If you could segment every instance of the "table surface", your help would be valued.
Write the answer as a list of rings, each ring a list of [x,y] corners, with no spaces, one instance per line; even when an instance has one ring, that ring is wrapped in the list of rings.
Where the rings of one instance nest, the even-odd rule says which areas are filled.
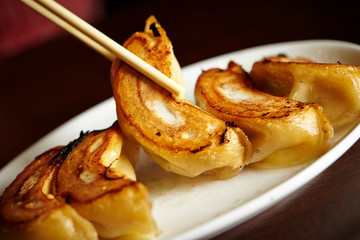
[[[357,9],[350,2],[338,4],[335,0],[331,3],[313,1],[311,5],[287,1],[250,1],[246,3],[239,1],[224,1],[220,3],[211,1],[190,1],[172,2],[170,6],[168,1],[161,0],[149,1],[138,0],[117,2],[109,1],[102,17],[93,25],[120,44],[135,31],[142,30],[145,20],[149,15],[154,14],[166,30],[173,44],[178,61],[183,66],[214,56],[250,47],[272,43],[308,39],[329,39],[342,40],[360,44],[359,22]],[[17,55],[0,60],[0,108],[1,114],[0,123],[1,136],[0,168],[37,140],[61,124],[112,95],[109,73],[111,63],[69,35],[65,34],[60,37],[43,43],[37,47]],[[253,218],[214,238],[221,239],[360,239],[360,154],[359,141],[331,166],[295,193],[280,202],[270,209]]]

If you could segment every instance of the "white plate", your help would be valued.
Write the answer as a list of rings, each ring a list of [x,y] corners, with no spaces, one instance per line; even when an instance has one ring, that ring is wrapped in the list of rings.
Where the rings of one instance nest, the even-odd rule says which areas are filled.
[[[358,124],[329,151],[321,157],[312,163],[294,167],[275,170],[255,170],[245,169],[236,177],[226,180],[215,180],[210,176],[202,176],[195,178],[187,178],[166,172],[156,165],[143,153],[137,171],[138,179],[148,187],[153,205],[153,215],[163,233],[156,239],[204,239],[209,238],[245,221],[265,210],[295,191],[320,173],[335,161],[357,141],[360,135],[360,128]],[[360,46],[352,43],[328,40],[311,40],[267,45],[234,52],[200,62],[183,68],[183,72],[187,93],[186,98],[194,103],[194,89],[195,83],[202,70],[217,67],[225,68],[230,60],[235,61],[249,71],[255,61],[262,59],[263,57],[283,53],[291,57],[305,57],[322,62],[338,62],[360,65]],[[0,170],[0,193],[4,191],[5,187],[10,184],[19,172],[39,154],[52,147],[59,145],[65,145],[70,141],[76,138],[81,130],[89,130],[106,128],[116,120],[114,99],[108,99],[74,118],[56,129],[41,139]]]

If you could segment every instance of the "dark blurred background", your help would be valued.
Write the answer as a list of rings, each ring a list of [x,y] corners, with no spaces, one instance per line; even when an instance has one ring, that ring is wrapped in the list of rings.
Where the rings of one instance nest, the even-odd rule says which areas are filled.
[[[329,39],[342,40],[360,44],[359,17],[359,10],[357,1],[253,1],[202,1],[189,0],[177,1],[153,0],[59,0],[60,3],[90,23],[117,42],[122,43],[135,31],[141,31],[148,16],[154,14],[165,29],[173,44],[176,56],[182,66],[224,53],[270,43],[311,39]],[[18,1],[0,0],[0,149],[0,168],[37,140],[61,124],[98,103],[112,96],[109,74],[111,63],[106,59],[40,15]],[[273,208],[248,222],[217,238],[222,239],[360,239],[360,193],[359,189],[360,177],[359,154],[356,150],[359,142],[344,157],[302,189]]]

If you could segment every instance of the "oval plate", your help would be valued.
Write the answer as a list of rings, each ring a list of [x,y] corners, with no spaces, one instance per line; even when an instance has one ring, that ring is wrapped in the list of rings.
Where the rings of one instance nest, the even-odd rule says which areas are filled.
[[[141,151],[140,163],[136,170],[138,179],[148,187],[153,205],[153,215],[163,233],[156,239],[195,239],[210,238],[246,221],[265,210],[295,191],[319,174],[334,162],[350,148],[360,137],[360,126],[357,124],[347,130],[347,134],[343,137],[324,155],[310,163],[294,167],[272,170],[263,170],[245,169],[236,177],[225,180],[216,180],[211,176],[202,176],[194,178],[187,178],[166,172],[153,162]],[[339,61],[345,64],[360,65],[360,46],[352,43],[329,40],[309,40],[274,44],[237,51],[202,61],[183,68],[183,74],[187,91],[186,98],[194,103],[194,87],[197,79],[203,70],[216,67],[226,68],[229,61],[232,60],[243,66],[245,70],[250,71],[253,63],[267,56],[285,54],[291,57],[305,57],[320,62],[335,63]],[[65,145],[70,141],[76,138],[81,130],[90,130],[106,128],[116,121],[115,102],[111,98],[82,113],[59,127],[35,143],[0,170],[0,193],[11,183],[18,173],[38,155],[52,147],[59,145]]]

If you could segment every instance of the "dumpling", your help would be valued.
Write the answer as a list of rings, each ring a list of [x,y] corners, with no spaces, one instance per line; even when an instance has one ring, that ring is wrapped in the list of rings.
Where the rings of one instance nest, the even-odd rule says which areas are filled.
[[[31,236],[35,239],[85,239],[111,238],[138,235],[150,237],[156,236],[159,232],[151,213],[151,203],[148,198],[148,193],[146,187],[135,180],[136,176],[131,163],[124,150],[124,139],[116,122],[112,127],[104,130],[93,131],[89,133],[82,133],[79,138],[64,147],[57,147],[36,158],[16,179],[6,190],[3,195],[0,204],[2,227],[2,232],[6,237],[13,236],[8,234],[20,234],[26,239]],[[136,156],[139,148],[132,148],[132,156]],[[45,230],[54,235],[49,238],[44,232]]]
[[[356,122],[359,117],[360,111],[360,67],[356,66],[341,64],[336,64],[318,63],[307,61],[301,61],[283,56],[269,57],[255,63],[250,73],[255,87],[265,92],[276,95],[283,95],[296,100],[306,102],[313,102],[322,106],[327,117],[333,126],[336,133]]]
[[[112,67],[112,78],[113,94],[115,99],[119,125],[126,136],[135,140],[141,145],[150,157],[164,169],[184,176],[193,177],[202,174],[215,174],[220,178],[232,177],[236,174],[248,163],[251,146],[243,131],[236,127],[226,125],[224,121],[218,119],[207,113],[188,101],[178,98],[123,62],[116,60]],[[139,32],[132,35],[124,44],[126,48],[166,75],[173,80],[181,84],[182,80],[179,65],[174,55],[171,43],[163,29],[153,16],[146,20],[145,32]]]
[[[32,163],[23,170],[5,191],[1,197],[0,204],[0,239],[26,239],[33,240],[46,239],[73,240],[82,239],[91,240],[98,239],[97,233],[95,228],[89,221],[82,217],[71,207],[65,203],[55,198],[51,191],[53,179],[58,171],[60,165],[55,165],[51,163],[51,159],[62,149],[58,147],[50,150],[37,157]]]
[[[66,161],[62,163],[54,183],[54,192],[57,197],[71,206],[82,216],[91,222],[95,227],[99,235],[104,238],[113,238],[130,234],[137,233],[145,235],[155,235],[159,233],[151,214],[151,205],[146,187],[142,184],[136,181],[135,173],[131,163],[125,154],[122,147],[124,139],[116,122],[113,126],[105,131],[93,131],[75,148],[71,151]]]
[[[331,125],[322,112],[322,107],[316,104],[298,102],[284,97],[273,96],[259,91],[252,87],[249,75],[243,70],[241,66],[231,61],[226,70],[215,68],[203,72],[198,79],[195,89],[195,96],[197,105],[217,117],[228,122],[232,122],[243,130],[249,138],[253,148],[252,163],[256,163],[256,167],[267,168],[275,168],[295,165],[313,160],[328,150],[329,146],[329,141],[333,135],[333,130]]]

